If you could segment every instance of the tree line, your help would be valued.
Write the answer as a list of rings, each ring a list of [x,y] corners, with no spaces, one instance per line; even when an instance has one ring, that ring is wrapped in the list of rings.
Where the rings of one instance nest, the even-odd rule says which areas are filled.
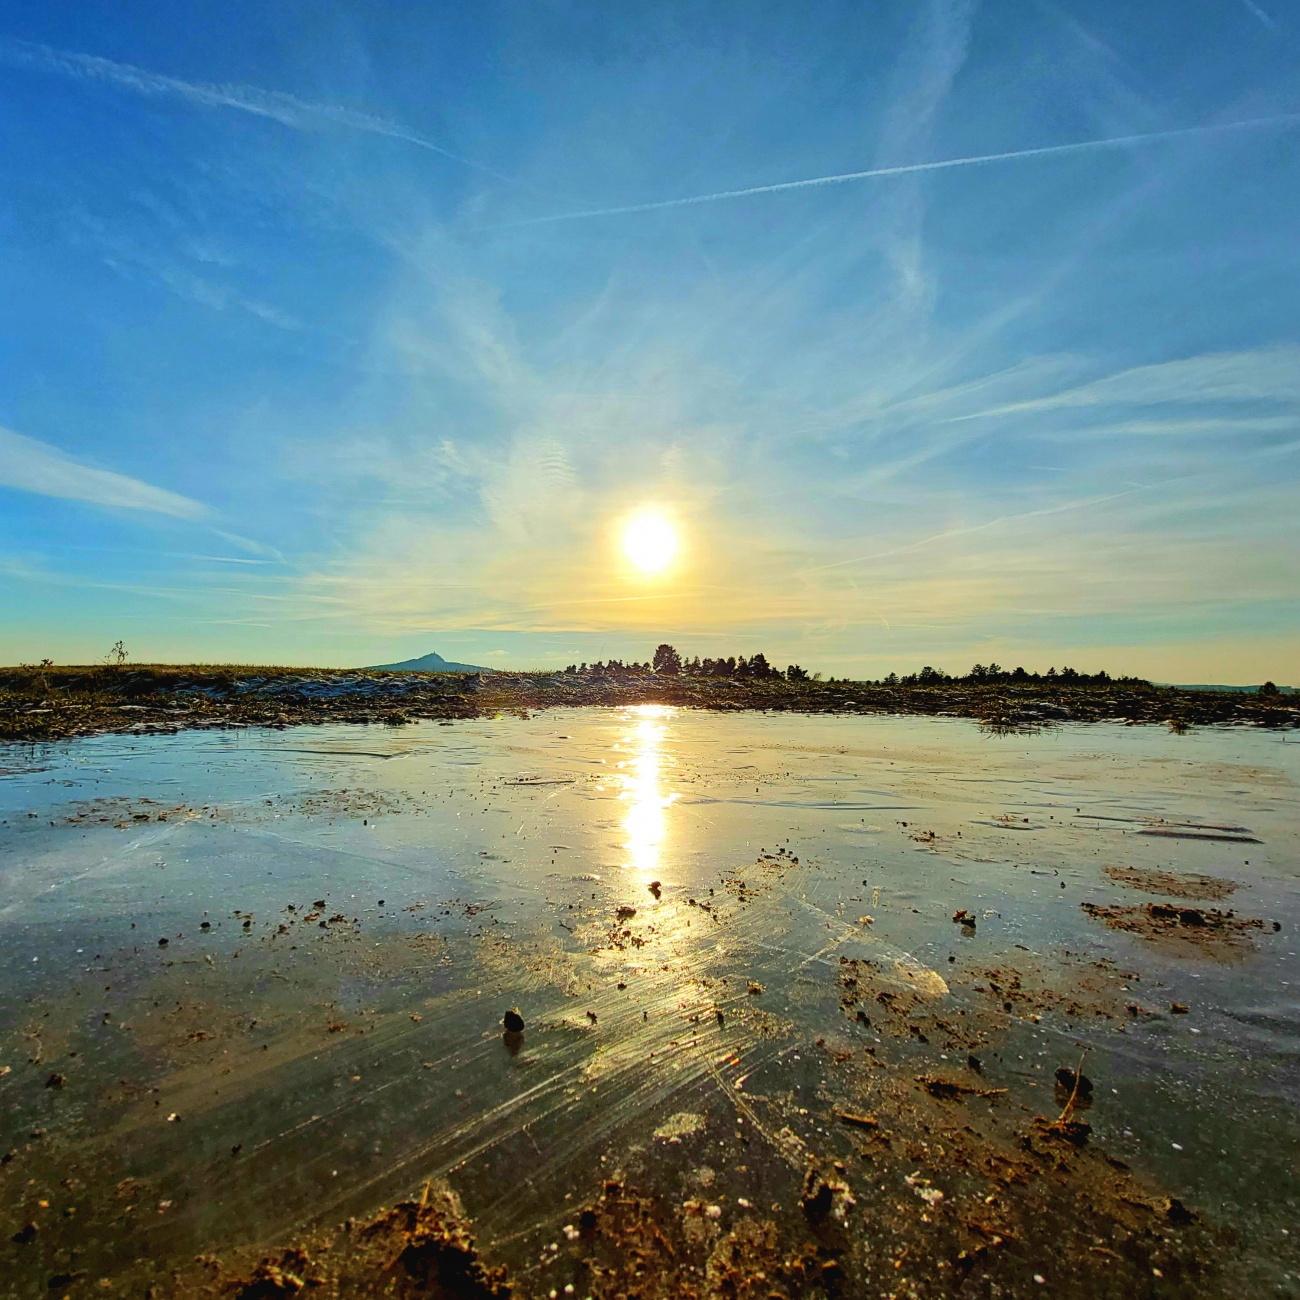
[[[781,679],[792,681],[820,680],[820,674],[810,674],[797,664],[790,664],[784,671],[772,665],[761,651],[747,658],[743,655],[714,658],[685,658],[671,645],[663,643],[656,648],[652,660],[646,663],[629,662],[613,659],[603,662],[572,664],[563,669],[567,675],[598,676],[645,675],[759,679]]]
[[[630,676],[643,675],[770,680],[781,679],[792,682],[821,681],[821,673],[809,673],[798,664],[790,664],[783,670],[771,664],[763,653],[713,658],[686,658],[667,642],[658,645],[650,662],[612,660],[568,665],[564,670],[567,675],[594,676]],[[1125,676],[1114,678],[1104,670],[1091,674],[1069,667],[1049,667],[1044,673],[1027,671],[1022,665],[1009,670],[994,662],[987,664],[976,663],[968,673],[955,675],[929,665],[907,675],[892,673],[876,681],[865,681],[860,684],[890,687],[937,687],[945,684],[964,685],[1029,684],[1079,686],[1102,686],[1110,684],[1149,685],[1144,679]]]
[[[1115,683],[1138,685],[1150,685],[1143,679],[1127,676],[1115,678],[1103,670],[1093,674],[1084,673],[1068,666],[1062,668],[1050,667],[1045,673],[1031,672],[1022,667],[1007,669],[994,662],[987,665],[976,663],[966,675],[950,675],[942,669],[926,666],[914,673],[902,676],[893,673],[873,684],[888,686],[936,686],[946,683],[979,685],[984,684],[1035,683],[1050,685],[1105,685]]]

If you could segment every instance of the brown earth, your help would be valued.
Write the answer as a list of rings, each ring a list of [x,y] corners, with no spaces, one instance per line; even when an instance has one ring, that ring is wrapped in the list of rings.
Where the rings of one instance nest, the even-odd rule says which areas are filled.
[[[1180,731],[1191,725],[1231,724],[1288,727],[1300,726],[1300,697],[1180,690],[1130,680],[1082,684],[946,682],[927,687],[863,683],[667,676],[647,672],[440,674],[265,667],[152,665],[116,668],[101,666],[0,669],[0,741],[42,741],[106,732],[168,733],[190,728],[254,726],[279,727],[330,722],[403,724],[422,719],[450,720],[561,706],[619,706],[654,703],[722,710],[760,709],[816,713],[887,713],[969,717],[997,731],[1033,729],[1066,721],[1170,724]]]
[[[1201,875],[1178,875],[1167,871],[1126,866],[1105,866],[1103,871],[1113,881],[1141,892],[1163,896],[1206,901],[1220,901],[1231,896],[1239,886],[1232,880]]]
[[[1103,922],[1108,928],[1129,932],[1163,946],[1172,953],[1199,954],[1223,962],[1241,960],[1255,950],[1251,935],[1266,928],[1263,919],[1238,917],[1232,910],[1224,912],[1174,904],[1152,903],[1140,906],[1104,905],[1085,902],[1080,905],[1088,915]]]

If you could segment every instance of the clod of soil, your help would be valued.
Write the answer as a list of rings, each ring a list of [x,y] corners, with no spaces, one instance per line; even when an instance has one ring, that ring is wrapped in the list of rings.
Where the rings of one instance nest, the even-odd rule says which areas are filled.
[[[1237,888],[1236,882],[1228,879],[1199,875],[1177,875],[1171,872],[1127,866],[1107,866],[1103,870],[1112,881],[1139,891],[1163,896],[1205,901],[1218,901],[1228,898]]]
[[[1039,1116],[1034,1123],[1042,1133],[1064,1141],[1075,1147],[1084,1147],[1092,1131],[1090,1125],[1083,1121],[1065,1118],[1049,1121]]]
[[[234,1295],[237,1300],[270,1300],[320,1289],[325,1295],[411,1297],[432,1297],[448,1300],[502,1300],[513,1293],[504,1269],[484,1267],[457,1197],[447,1189],[433,1193],[428,1185],[419,1201],[407,1201],[313,1250],[314,1258],[303,1246],[294,1246],[277,1255],[264,1257],[247,1276],[219,1281],[215,1294]]]
[[[1093,1090],[1092,1081],[1086,1076],[1068,1067],[1060,1067],[1055,1072],[1055,1091],[1057,1101],[1064,1107],[1072,1104],[1074,1108],[1083,1109],[1091,1105]]]
[[[1264,929],[1264,922],[1257,918],[1237,917],[1234,912],[1157,903],[1142,906],[1104,905],[1085,902],[1080,905],[1088,915],[1103,922],[1108,928],[1137,934],[1144,939],[1198,948],[1207,955],[1221,960],[1243,955],[1250,948],[1249,937],[1251,931]]]
[[[522,1033],[525,1027],[525,1021],[517,1008],[511,1008],[505,1014],[502,1021],[505,1031],[509,1033]]]
[[[805,1214],[810,1221],[817,1222],[826,1218],[832,1210],[834,1201],[834,1187],[811,1168],[806,1175],[802,1191],[801,1202]]]
[[[310,1260],[306,1252],[299,1248],[291,1248],[277,1258],[269,1257],[262,1260],[247,1278],[232,1285],[238,1300],[274,1300],[278,1297],[293,1295],[307,1287],[320,1285],[323,1280],[311,1274]]]

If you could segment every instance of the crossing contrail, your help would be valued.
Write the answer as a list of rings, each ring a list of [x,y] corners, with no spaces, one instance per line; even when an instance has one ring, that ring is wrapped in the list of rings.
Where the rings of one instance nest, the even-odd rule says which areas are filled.
[[[840,184],[869,179],[901,176],[995,163],[1139,146],[1177,139],[1236,131],[1300,125],[1300,113],[1209,124],[1071,143],[870,169],[758,186],[641,203],[580,210],[495,223],[491,228],[525,226],[653,211]]]

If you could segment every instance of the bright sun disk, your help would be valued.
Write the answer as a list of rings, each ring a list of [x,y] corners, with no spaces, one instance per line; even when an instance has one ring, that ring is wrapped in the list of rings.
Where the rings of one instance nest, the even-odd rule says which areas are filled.
[[[645,511],[635,516],[626,524],[623,534],[623,546],[625,554],[635,568],[646,574],[660,573],[671,564],[678,551],[678,538],[673,524],[659,512]]]

